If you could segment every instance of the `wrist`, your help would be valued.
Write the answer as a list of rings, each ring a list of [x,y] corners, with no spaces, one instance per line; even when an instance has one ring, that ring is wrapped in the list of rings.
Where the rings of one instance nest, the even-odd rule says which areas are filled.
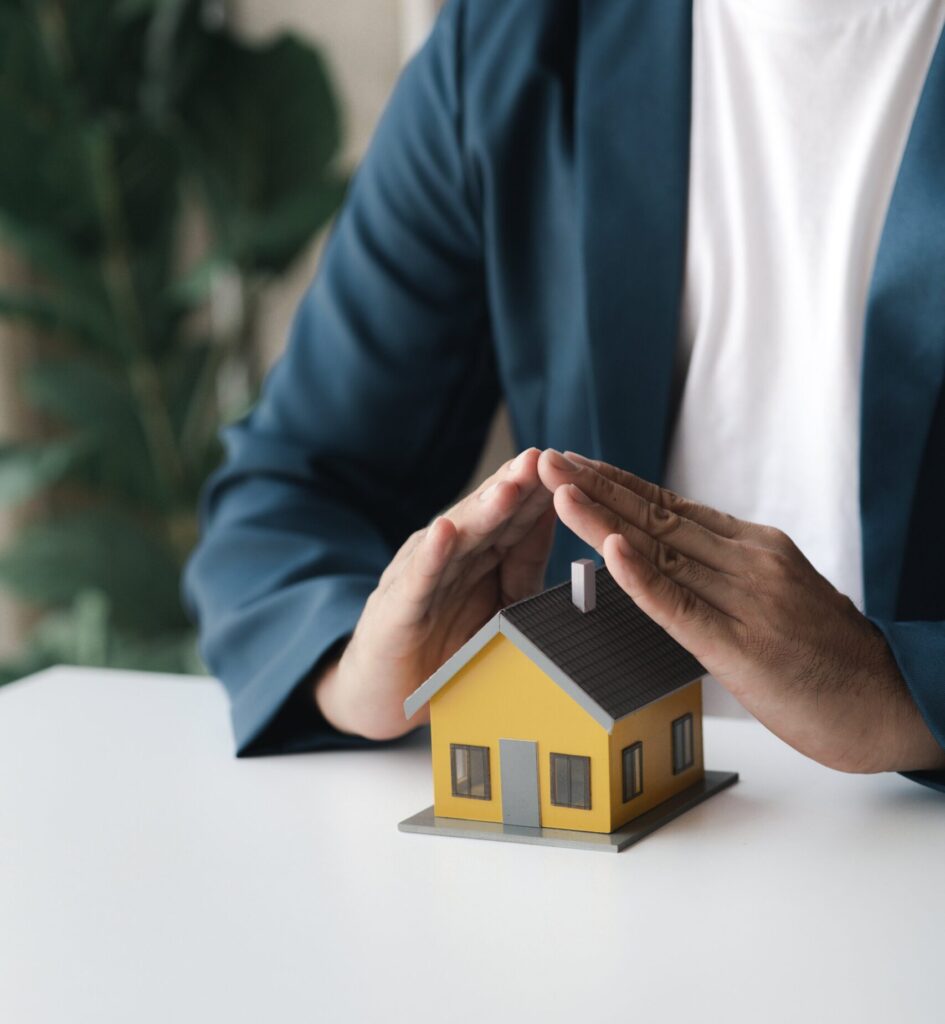
[[[911,692],[885,639],[881,637],[884,690],[887,696],[883,718],[883,729],[885,742],[880,746],[883,751],[883,762],[876,767],[876,771],[916,771],[945,769],[945,752],[932,734],[912,696]]]
[[[327,723],[340,732],[355,734],[357,730],[351,726],[347,689],[343,684],[342,665],[344,648],[341,648],[317,667],[312,676],[312,692],[316,707]]]

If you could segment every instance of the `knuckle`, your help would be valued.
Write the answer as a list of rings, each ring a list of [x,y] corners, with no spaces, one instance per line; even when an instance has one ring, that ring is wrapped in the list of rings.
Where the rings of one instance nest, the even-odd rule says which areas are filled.
[[[587,492],[597,500],[607,503],[613,500],[617,490],[617,486],[612,480],[589,468],[582,468],[578,478],[581,486],[587,488]]]
[[[679,586],[671,579],[665,575],[654,572],[651,584],[654,594],[658,601],[665,611],[668,621],[665,625],[671,628],[677,626],[686,621],[692,615],[691,594],[683,587]]]
[[[782,550],[775,548],[768,548],[759,552],[758,559],[764,576],[768,581],[776,582],[785,578],[790,574],[791,564],[788,555]]]
[[[673,491],[662,487],[658,489],[658,496],[657,501],[662,507],[671,512],[681,515],[690,507],[691,503]]]
[[[660,537],[666,537],[674,533],[679,527],[682,521],[679,515],[657,504],[651,502],[647,506],[646,510],[647,530],[654,535]]]
[[[605,508],[601,514],[605,524],[609,531],[615,533],[627,534],[627,523],[618,515],[610,510]],[[628,541],[633,545],[633,537],[627,537]]]
[[[686,560],[673,548],[658,542],[655,546],[655,562],[658,569],[666,575],[676,578],[687,573]]]
[[[728,513],[720,513],[721,517],[720,528],[726,536],[735,537],[741,536],[743,527],[741,522],[735,516]]]
[[[763,534],[767,543],[777,552],[789,553],[793,550],[794,546],[789,536],[777,527],[769,526],[763,527]]]

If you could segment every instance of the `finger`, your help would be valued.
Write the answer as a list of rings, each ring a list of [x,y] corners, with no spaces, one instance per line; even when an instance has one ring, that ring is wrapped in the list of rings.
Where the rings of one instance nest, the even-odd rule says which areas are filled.
[[[458,535],[455,527],[448,518],[441,516],[434,520],[415,545],[401,572],[392,583],[388,590],[392,614],[399,625],[419,622],[427,614],[442,580],[444,570],[451,560],[458,540]]]
[[[705,664],[714,660],[719,647],[731,644],[734,634],[734,623],[722,613],[708,605],[692,591],[675,583],[657,570],[619,534],[611,534],[603,545],[605,563],[614,580],[631,597],[638,607],[695,657]]]
[[[550,497],[540,483],[537,472],[538,449],[530,447],[506,463],[474,492],[424,529],[416,531],[403,543],[381,576],[378,588],[401,604],[400,618],[408,622],[426,613],[438,589],[446,588],[460,574],[469,575],[470,561],[479,552],[488,552],[499,537],[503,537],[525,516],[509,542],[517,541],[550,503]],[[493,551],[491,567],[498,561]],[[473,571],[481,573],[477,565]],[[435,563],[435,570],[428,568]]]
[[[744,535],[756,525],[706,505],[689,500],[668,489],[646,480],[633,473],[600,460],[595,460],[568,450],[564,455],[573,461],[587,466],[619,485],[638,494],[643,498],[667,510],[678,514],[721,536],[734,539]]]
[[[494,566],[499,557],[495,544],[496,539],[508,524],[522,504],[522,497],[517,484],[504,480],[491,485],[478,495],[470,496],[479,506],[474,510],[459,508],[445,515],[456,528],[458,538],[451,559],[444,572],[443,585],[447,586],[460,577],[470,584],[479,573],[480,563],[487,562]]]
[[[710,605],[728,615],[736,617],[745,599],[744,592],[734,584],[734,578],[728,574],[715,570],[663,543],[628,523],[607,507],[591,501],[574,484],[560,486],[555,492],[554,505],[563,523],[603,556],[606,539],[613,534],[619,534],[659,572],[679,585],[688,588]]]
[[[537,471],[538,449],[532,448],[522,452],[486,481],[479,490],[465,499],[447,514],[460,533],[460,542],[455,550],[452,564],[447,568],[444,583],[450,583],[461,575],[466,586],[471,585],[505,558],[506,554],[526,537],[551,503],[551,496],[540,482]],[[516,488],[517,500],[504,508],[505,515],[486,515],[495,502],[501,502],[504,490],[509,487]]]
[[[444,574],[444,586],[460,583],[466,589],[472,587],[483,577],[505,561],[530,534],[536,523],[551,505],[551,495],[539,484],[536,493],[529,497],[489,534],[481,536],[478,544],[464,550],[458,548]]]
[[[429,527],[415,531],[407,538],[396,552],[381,574],[378,582],[377,591],[386,592],[398,579],[417,546],[422,542]]]
[[[502,564],[500,583],[502,594],[501,599],[503,606],[528,597],[542,590],[548,560],[553,542],[557,516],[549,501],[548,505],[533,523],[527,533],[509,549]]]
[[[667,510],[699,524],[714,533],[737,542],[749,542],[753,545],[779,550],[790,551],[793,545],[789,537],[780,530],[772,526],[744,520],[709,506],[685,498],[666,488],[660,487],[630,472],[602,461],[590,459],[578,453],[569,451],[564,454],[573,461],[589,466],[621,486],[634,490],[643,497]]]
[[[585,494],[643,532],[682,553],[718,570],[737,573],[745,562],[745,554],[741,546],[674,512],[668,510],[598,472],[590,465],[573,462],[558,452],[549,449],[542,453],[539,463],[539,473],[546,487],[555,490],[563,484],[575,484]]]
[[[502,470],[512,479],[523,485],[535,485],[539,482],[537,468],[537,464],[541,453],[538,448],[531,447],[520,452],[513,458],[506,463]]]
[[[491,543],[498,528],[508,522],[509,518],[539,490],[540,483],[537,471],[539,451],[533,447],[520,453],[488,478],[473,492],[445,513],[456,526],[461,536],[456,556],[461,557],[487,542]]]
[[[504,552],[518,545],[530,535],[536,524],[552,505],[552,495],[539,480],[536,469],[534,475],[531,492],[523,496],[520,506],[491,540],[494,545]]]

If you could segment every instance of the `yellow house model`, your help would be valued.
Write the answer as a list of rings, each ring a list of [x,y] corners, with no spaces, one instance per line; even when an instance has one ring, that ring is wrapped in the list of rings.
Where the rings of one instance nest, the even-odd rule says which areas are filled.
[[[572,581],[501,610],[404,702],[408,718],[429,701],[435,805],[400,824],[402,830],[619,850],[737,779],[737,774],[704,771],[702,742],[701,665],[635,605],[604,568],[596,570],[589,559],[572,564]]]

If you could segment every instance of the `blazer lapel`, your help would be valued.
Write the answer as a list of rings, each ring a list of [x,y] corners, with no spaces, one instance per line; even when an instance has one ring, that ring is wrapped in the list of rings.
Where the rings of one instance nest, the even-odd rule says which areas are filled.
[[[684,270],[689,158],[692,25],[692,0],[621,0],[611,3],[588,0],[581,4],[580,42],[576,97],[576,169],[582,231],[585,316],[590,374],[592,429],[598,456],[629,468],[650,479],[659,479],[663,472]]]
[[[864,582],[867,612],[880,617],[895,619],[914,494],[937,401],[945,376],[945,37],[943,33],[933,59],[900,168],[883,231],[867,307],[862,386],[861,455],[861,509],[863,529]]]

